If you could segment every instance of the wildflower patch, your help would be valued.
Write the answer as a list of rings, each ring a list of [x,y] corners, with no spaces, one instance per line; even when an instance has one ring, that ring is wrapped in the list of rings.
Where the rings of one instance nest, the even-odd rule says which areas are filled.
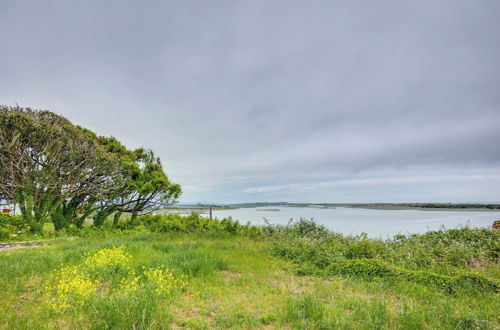
[[[176,276],[173,271],[163,266],[152,268],[143,268],[142,272],[136,273],[131,266],[132,256],[126,252],[124,245],[112,248],[102,249],[87,256],[81,264],[63,267],[53,273],[44,289],[47,305],[54,311],[59,313],[83,306],[93,300],[100,299],[114,299],[131,298],[140,294],[146,294],[152,298],[166,297],[182,291],[186,288],[188,284],[186,275]]]
[[[172,293],[178,290],[187,286],[187,280],[186,276],[175,277],[171,270],[162,266],[145,270],[143,275],[146,283],[150,290],[154,292],[159,296],[167,296]]]
[[[61,312],[73,306],[74,307],[80,306],[86,302],[90,298],[96,294],[97,288],[97,283],[91,280],[86,274],[81,272],[78,266],[69,266],[61,269],[53,275],[57,279],[53,285],[46,287],[50,295],[48,302],[50,307],[57,312]]]
[[[108,278],[116,276],[126,275],[131,272],[131,268],[130,264],[132,259],[131,255],[126,252],[124,245],[113,248],[108,248],[102,249],[92,254],[88,254],[82,265],[86,273],[95,278]]]

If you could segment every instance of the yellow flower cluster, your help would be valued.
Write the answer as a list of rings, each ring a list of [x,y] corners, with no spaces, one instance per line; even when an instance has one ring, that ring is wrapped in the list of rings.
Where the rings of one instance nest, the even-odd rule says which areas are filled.
[[[175,276],[171,270],[163,266],[147,269],[143,267],[143,275],[136,274],[131,267],[131,256],[125,250],[124,246],[107,249],[102,249],[93,254],[87,256],[80,265],[64,267],[54,273],[51,282],[44,288],[49,297],[47,301],[51,309],[57,312],[62,312],[70,308],[80,306],[91,298],[107,297],[112,299],[129,297],[141,292],[150,292],[155,296],[162,297],[183,290],[187,285],[187,276]]]
[[[131,272],[129,277],[123,278],[114,292],[116,296],[121,297],[131,296],[141,289],[141,284],[140,282],[142,277],[140,275],[136,276],[134,272]]]
[[[86,301],[87,299],[95,294],[97,290],[97,283],[88,278],[77,266],[68,266],[70,267],[65,267],[54,274],[57,279],[55,283],[47,287],[48,292],[49,291],[52,298],[49,299],[49,304],[52,309],[58,312],[64,311],[71,306],[80,305]]]
[[[185,275],[182,275],[176,278],[170,269],[166,268],[162,265],[162,266],[156,268],[152,268],[144,271],[144,277],[146,281],[149,285],[154,291],[157,295],[162,296],[168,295],[174,291],[181,290],[187,286],[187,279]]]
[[[130,264],[132,257],[125,251],[125,247],[122,245],[117,247],[102,249],[93,254],[87,256],[83,264],[88,273],[94,276],[105,277],[113,275],[117,273],[130,273]]]

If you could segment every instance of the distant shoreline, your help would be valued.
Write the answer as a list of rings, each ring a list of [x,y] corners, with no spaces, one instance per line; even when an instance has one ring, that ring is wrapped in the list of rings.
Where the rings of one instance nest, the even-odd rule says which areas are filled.
[[[259,203],[245,203],[243,204],[213,205],[211,209],[215,211],[248,208],[261,208],[257,211],[280,211],[275,207],[292,207],[315,208],[324,208],[326,209],[343,208],[382,210],[410,210],[433,211],[441,211],[496,212],[500,212],[500,204],[443,204],[449,207],[438,207],[439,203],[407,203],[396,204],[384,203],[364,203],[356,204],[352,203],[338,204],[320,203],[316,204],[310,203]],[[209,205],[184,205],[180,206],[174,206],[164,209],[164,211],[175,213],[184,213],[197,212],[203,214],[208,213]],[[436,207],[431,206],[436,205]]]
[[[500,212],[500,209],[477,208],[432,208],[420,207],[398,206],[397,205],[391,206],[349,206],[340,206],[338,207],[357,208],[367,209],[382,210],[410,210],[433,211],[468,211],[489,212]]]

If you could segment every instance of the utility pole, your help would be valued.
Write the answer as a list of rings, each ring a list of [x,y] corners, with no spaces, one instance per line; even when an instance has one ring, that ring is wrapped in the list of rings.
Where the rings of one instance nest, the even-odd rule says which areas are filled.
[[[212,221],[212,206],[210,203],[209,208],[210,221],[211,219]]]

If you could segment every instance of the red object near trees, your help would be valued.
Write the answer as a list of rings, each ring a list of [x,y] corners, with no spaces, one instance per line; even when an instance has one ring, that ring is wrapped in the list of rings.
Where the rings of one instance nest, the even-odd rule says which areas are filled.
[[[3,209],[2,212],[4,214],[10,214],[10,209]]]

